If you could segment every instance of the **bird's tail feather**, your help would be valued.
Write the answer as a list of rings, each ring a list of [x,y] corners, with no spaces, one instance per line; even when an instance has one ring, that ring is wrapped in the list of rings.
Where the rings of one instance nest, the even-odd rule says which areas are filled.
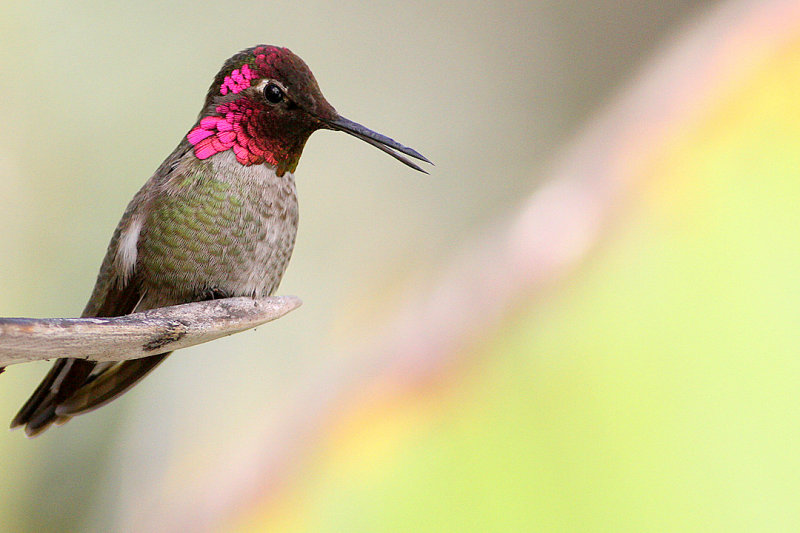
[[[64,358],[58,360],[28,400],[19,411],[11,423],[11,428],[25,425],[26,434],[33,436],[44,430],[52,423],[56,421],[55,406],[68,397],[83,385],[94,367],[94,362],[73,358]]]
[[[71,417],[88,412],[104,405],[120,396],[148,374],[172,352],[165,353],[117,363],[88,382],[68,398],[58,404],[55,410],[55,414],[60,417]]]
[[[121,395],[146,375],[172,352],[142,358],[116,363],[107,366],[80,359],[70,358],[59,359],[12,421],[11,428],[25,426],[25,433],[31,437],[37,435],[54,423],[60,426],[74,416],[90,411],[107,403]],[[99,372],[93,373],[98,367],[102,367]]]

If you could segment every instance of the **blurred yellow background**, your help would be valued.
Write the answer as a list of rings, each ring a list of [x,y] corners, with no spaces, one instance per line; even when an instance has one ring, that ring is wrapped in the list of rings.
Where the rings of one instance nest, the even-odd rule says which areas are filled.
[[[311,137],[296,174],[302,215],[296,250],[279,293],[300,295],[305,305],[286,317],[250,332],[179,352],[123,399],[30,441],[19,431],[0,437],[0,531],[794,531],[800,528],[800,333],[800,179],[800,3],[785,0],[712,2],[638,0],[586,2],[541,1],[494,3],[151,2],[5,3],[0,8],[0,193],[0,316],[77,316],[89,295],[105,246],[128,200],[191,127],[213,75],[231,53],[261,42],[287,46],[307,61],[329,101],[344,115],[418,149],[437,164],[427,177],[346,136],[322,132]],[[48,367],[43,363],[13,366],[0,377],[0,419],[9,421]]]

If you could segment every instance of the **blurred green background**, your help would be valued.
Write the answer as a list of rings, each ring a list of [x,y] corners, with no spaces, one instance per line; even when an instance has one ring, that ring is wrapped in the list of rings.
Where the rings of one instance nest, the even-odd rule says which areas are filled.
[[[632,76],[692,29],[701,28],[718,2],[644,1],[555,1],[488,3],[156,2],[4,3],[0,9],[0,193],[0,316],[77,316],[87,299],[111,232],[129,199],[191,127],[208,86],[223,60],[243,48],[262,42],[287,46],[308,62],[328,99],[342,114],[418,149],[436,163],[430,177],[414,173],[377,151],[346,136],[321,131],[310,139],[297,172],[302,224],[292,262],[279,292],[302,297],[302,308],[257,330],[177,353],[123,399],[30,441],[17,431],[0,437],[0,531],[585,531],[795,531],[800,525],[799,421],[800,180],[800,7],[797,2],[765,2],[741,19],[748,2],[732,2],[715,41],[725,43],[713,68],[690,73],[686,94],[664,93],[664,103],[691,102],[666,125],[641,113],[642,131],[661,132],[602,149],[619,153],[626,191],[587,256],[548,290],[522,292],[443,361],[371,368],[351,352],[382,330],[402,303],[448,278],[448,265],[474,252],[477,240],[511,219],[545,180],[558,156],[600,109],[616,100]],[[0,420],[9,420],[48,368],[42,363],[10,367],[0,378]],[[471,302],[452,302],[454,315]],[[343,379],[364,366],[365,377]]]

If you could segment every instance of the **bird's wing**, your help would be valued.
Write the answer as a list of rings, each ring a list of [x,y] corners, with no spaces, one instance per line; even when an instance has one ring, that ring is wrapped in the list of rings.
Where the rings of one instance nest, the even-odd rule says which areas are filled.
[[[103,374],[111,370],[114,366],[102,365],[78,358],[63,358],[57,360],[51,369],[29,399],[20,410],[11,423],[12,428],[24,425],[27,435],[33,436],[43,431],[53,423],[64,423],[70,418],[56,413],[57,407],[63,402],[71,398],[80,390]],[[92,296],[83,313],[82,317],[99,316],[117,316],[132,313],[142,298],[142,292],[133,267],[126,271],[120,271],[122,252],[120,246],[131,240],[129,232],[136,227],[135,203],[131,202],[113,236],[99,273]]]
[[[32,436],[42,432],[53,423],[64,423],[72,416],[94,408],[117,397],[143,377],[169,353],[118,363],[97,363],[77,358],[63,358],[56,361],[50,371],[11,423],[11,428],[24,425],[27,435]],[[83,317],[104,317],[125,315],[135,311],[145,295],[136,270],[139,236],[144,221],[143,214],[152,198],[168,180],[180,179],[190,168],[181,163],[193,146],[184,138],[131,201],[113,235],[99,272],[93,292],[82,314]]]
[[[63,402],[69,400],[89,382],[94,381],[110,369],[94,362],[78,358],[63,358],[57,360],[49,372],[10,424],[12,428],[25,425],[26,434],[33,436],[43,431],[53,423],[63,423],[68,419],[56,412],[57,407]],[[131,313],[141,297],[135,280],[131,279],[123,286],[109,285],[102,304],[99,308],[104,312],[103,316],[114,316]]]

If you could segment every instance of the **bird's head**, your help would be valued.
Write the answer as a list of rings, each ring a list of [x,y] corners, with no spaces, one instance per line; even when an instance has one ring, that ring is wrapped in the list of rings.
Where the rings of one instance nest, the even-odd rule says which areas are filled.
[[[416,170],[424,171],[401,153],[429,163],[421,154],[339,115],[324,97],[313,74],[304,61],[287,49],[273,46],[261,45],[240,52],[227,60],[210,87],[204,106],[197,123],[187,136],[197,158],[204,159],[232,149],[239,164],[250,165],[267,163],[275,166],[279,175],[296,168],[304,146],[310,134],[319,129],[344,131],[377,147]]]

